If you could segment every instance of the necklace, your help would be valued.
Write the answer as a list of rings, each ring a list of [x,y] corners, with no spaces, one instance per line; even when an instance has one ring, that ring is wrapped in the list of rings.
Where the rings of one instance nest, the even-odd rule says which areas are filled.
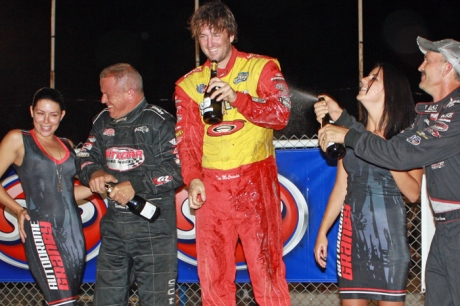
[[[57,190],[58,192],[62,192],[62,162],[58,167],[55,161],[54,160],[56,167],[56,172],[58,179]]]
[[[59,165],[59,167],[57,163],[56,164],[56,159],[53,158],[54,164],[55,162],[56,169],[56,173],[58,180],[57,187],[57,191],[61,193],[62,191],[62,171],[63,167],[61,162]],[[59,160],[60,162],[62,158],[61,155],[61,151],[59,147],[58,146]]]
[[[62,176],[63,166],[61,162],[59,165],[59,167],[57,163],[56,164],[56,160],[50,152],[42,142],[37,138],[37,139],[46,152],[51,158],[53,161],[55,165],[57,178],[58,179],[57,186],[57,190],[58,192],[62,192]],[[61,161],[62,157],[60,147],[60,143],[57,149],[59,154],[59,161]]]

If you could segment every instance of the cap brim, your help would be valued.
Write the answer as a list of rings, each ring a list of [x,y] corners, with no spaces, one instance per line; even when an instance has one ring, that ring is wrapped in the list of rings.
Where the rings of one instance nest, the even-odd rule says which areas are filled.
[[[422,53],[424,54],[429,51],[436,52],[440,53],[439,52],[438,48],[436,46],[433,42],[419,36],[417,38],[417,43]]]

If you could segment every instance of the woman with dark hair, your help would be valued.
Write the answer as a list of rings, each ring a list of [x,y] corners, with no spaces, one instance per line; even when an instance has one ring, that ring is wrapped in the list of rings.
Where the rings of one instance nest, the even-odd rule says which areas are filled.
[[[54,134],[66,112],[63,97],[59,91],[51,88],[42,88],[35,93],[30,110],[34,128],[28,131],[15,129],[8,132],[0,144],[0,175],[3,175],[12,163],[16,170],[26,197],[26,209],[17,203],[0,184],[0,202],[16,214],[18,221],[20,238],[24,244],[29,267],[44,295],[48,305],[75,305],[82,277],[85,259],[85,245],[80,214],[75,201],[86,198],[92,194],[89,188],[82,186],[74,186],[74,179],[76,172],[73,145],[68,139],[58,138]]]
[[[337,246],[337,267],[340,297],[344,306],[366,306],[369,300],[378,300],[380,305],[393,306],[404,305],[410,258],[410,253],[407,237],[406,210],[402,194],[411,202],[415,202],[420,196],[422,169],[415,169],[408,171],[395,171],[375,166],[355,156],[352,150],[348,148],[344,159],[338,161],[336,180],[319,230],[314,250],[316,262],[325,269],[328,243],[327,233],[340,214],[340,219]],[[377,64],[367,77],[363,77],[357,98],[363,107],[360,129],[371,131],[382,138],[389,139],[410,125],[415,117],[414,104],[407,78],[390,64]],[[325,104],[332,99],[323,95]],[[318,118],[325,115],[317,113]]]

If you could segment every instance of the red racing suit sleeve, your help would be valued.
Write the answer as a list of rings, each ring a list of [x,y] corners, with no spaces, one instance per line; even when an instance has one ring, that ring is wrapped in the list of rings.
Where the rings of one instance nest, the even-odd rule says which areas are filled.
[[[203,149],[203,137],[204,129],[198,104],[184,92],[184,90],[178,86],[175,87],[175,99],[177,114],[177,116],[181,118],[176,125],[176,135],[178,151],[180,152],[180,158],[182,166],[182,174],[184,182],[188,187],[191,180],[196,178],[202,180],[203,178],[201,162],[202,162]]]
[[[263,99],[264,103],[255,103],[253,97],[246,93],[242,92],[237,92],[237,98],[231,105],[237,108],[240,113],[247,119],[254,124],[263,127],[279,130],[285,127],[288,123],[290,112],[291,103],[289,90],[286,82],[278,66],[274,61],[268,61],[264,67],[259,78],[257,89],[259,99]]]

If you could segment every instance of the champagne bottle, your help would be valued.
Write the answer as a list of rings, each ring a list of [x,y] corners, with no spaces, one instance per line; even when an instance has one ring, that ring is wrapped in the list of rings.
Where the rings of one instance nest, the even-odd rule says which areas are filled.
[[[345,145],[332,142],[329,142],[326,150],[326,154],[329,158],[334,159],[341,158],[345,155],[346,151]],[[323,117],[321,127],[323,127],[327,124],[334,124],[334,122],[331,118],[328,112],[327,114]],[[317,101],[325,101],[323,97],[322,97]]]
[[[127,205],[130,210],[135,214],[140,216],[151,222],[153,222],[160,214],[160,207],[157,205],[137,195],[135,195],[132,199],[128,201],[126,205]],[[106,188],[108,193],[111,192],[114,185],[111,183],[106,183]]]
[[[207,124],[217,124],[222,122],[223,118],[222,105],[222,101],[216,101],[216,99],[211,99],[211,94],[220,87],[213,87],[210,92],[205,92],[203,101],[202,105],[203,117],[203,121]],[[211,79],[217,76],[217,61],[212,60],[211,63],[211,75],[210,79]]]

